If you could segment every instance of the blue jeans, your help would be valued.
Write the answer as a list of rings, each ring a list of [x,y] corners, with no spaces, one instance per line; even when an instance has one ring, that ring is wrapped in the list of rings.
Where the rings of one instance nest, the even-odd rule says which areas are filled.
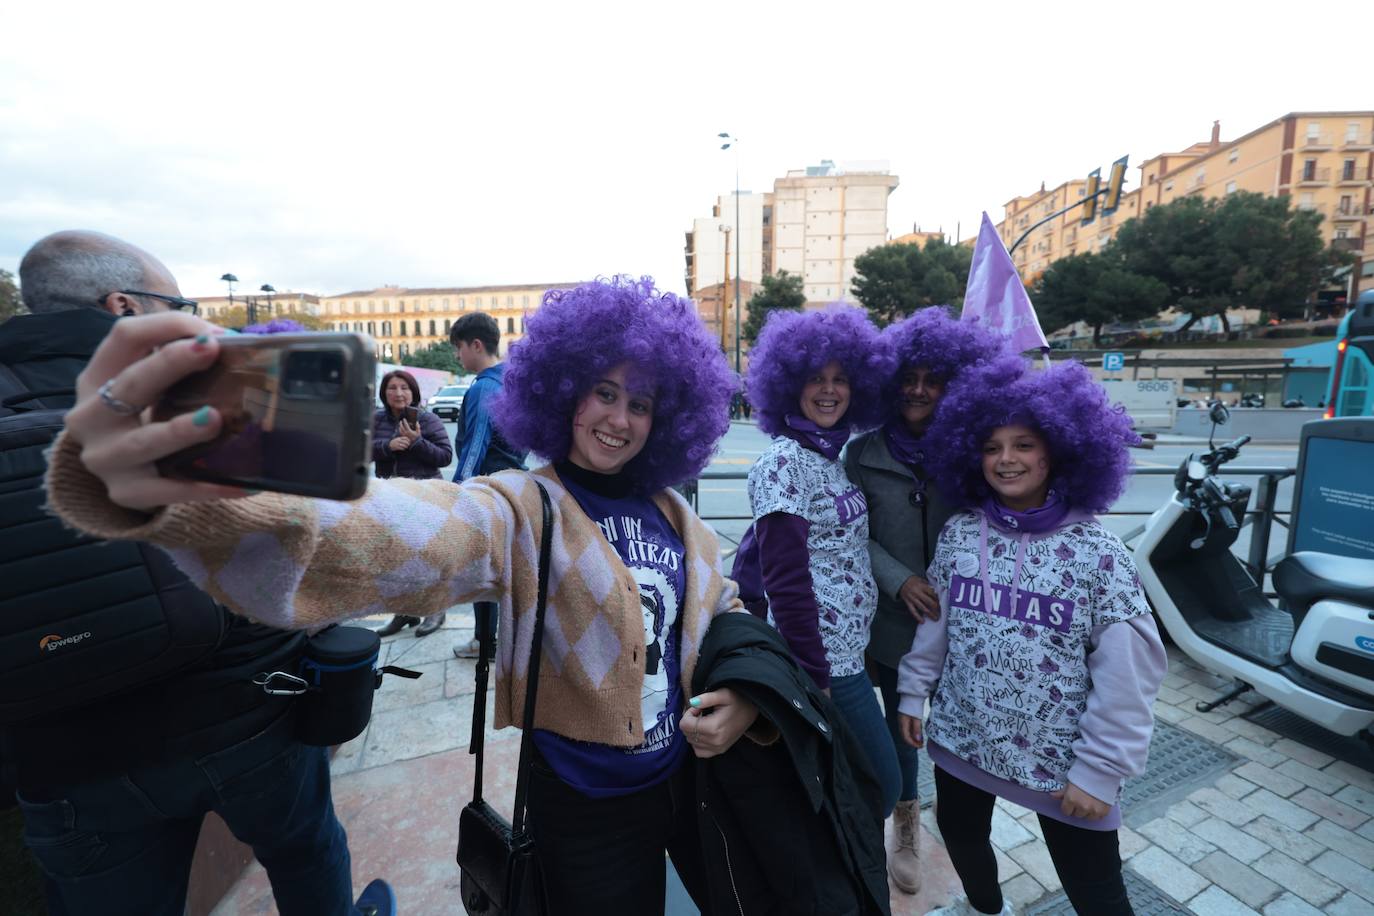
[[[896,804],[902,784],[896,749],[870,680],[866,672],[850,676],[831,678],[831,697],[844,716],[846,723],[866,752],[872,768],[882,788],[884,799],[883,818],[890,815]]]
[[[48,904],[52,916],[183,916],[191,863],[204,814],[217,811],[237,838],[250,845],[267,872],[281,916],[360,916],[353,902],[347,837],[332,808],[327,750],[296,742],[293,717],[289,712],[248,740],[198,759],[172,759],[146,765],[117,776],[18,799],[25,821],[25,841],[48,878]]]
[[[905,742],[900,731],[899,716],[898,671],[892,668],[870,659],[870,664],[877,674],[886,721],[895,749],[901,776],[901,791],[899,797],[901,801],[912,801],[918,799],[918,751]]]

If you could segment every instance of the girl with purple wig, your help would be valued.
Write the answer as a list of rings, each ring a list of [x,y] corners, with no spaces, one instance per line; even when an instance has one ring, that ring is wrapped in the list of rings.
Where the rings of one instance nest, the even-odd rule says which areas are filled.
[[[926,572],[939,531],[955,508],[929,480],[926,434],[948,391],[959,388],[966,373],[999,360],[1011,378],[1019,374],[1025,362],[1006,350],[1001,338],[972,322],[960,322],[939,306],[919,311],[882,331],[882,341],[894,363],[894,372],[881,398],[887,414],[883,427],[851,440],[845,451],[845,470],[850,480],[863,491],[869,510],[869,554],[879,598],[866,653],[868,669],[880,688],[886,722],[895,745],[902,786],[893,816],[896,845],[888,860],[888,871],[897,887],[910,895],[920,888],[919,847],[918,753],[902,739],[898,710],[897,667],[910,646],[920,619],[939,617],[939,603]]]
[[[890,369],[875,328],[860,308],[833,306],[820,312],[773,312],[751,351],[747,385],[760,428],[774,438],[749,471],[748,491],[755,523],[741,545],[734,570],[746,595],[766,597],[768,617],[785,638],[795,658],[820,688],[827,690],[866,750],[883,792],[883,819],[893,810],[901,786],[896,751],[864,668],[864,653],[878,600],[868,553],[869,531],[865,496],[847,477],[839,455],[852,430],[875,427],[883,415],[882,390]]]
[[[723,356],[688,300],[656,291],[649,279],[614,278],[549,292],[511,352],[495,417],[507,442],[552,462],[534,472],[508,471],[454,485],[442,480],[378,479],[358,501],[341,503],[169,480],[148,472],[158,456],[217,435],[222,419],[212,406],[154,427],[107,407],[90,385],[82,390],[55,463],[49,496],[74,527],[168,546],[197,585],[242,615],[293,630],[380,612],[426,616],[458,603],[489,599],[501,605],[496,664],[495,727],[517,724],[526,692],[537,592],[541,503],[536,480],[548,491],[554,505],[546,629],[539,680],[528,803],[550,913],[662,914],[665,900],[665,849],[702,909],[709,909],[689,758],[721,756],[746,733],[763,745],[778,735],[744,696],[726,687],[691,696],[692,677],[709,623],[740,607],[735,587],[721,573],[719,538],[670,487],[698,475],[728,427],[727,404],[736,386]],[[182,376],[212,364],[218,349],[210,324],[169,313],[113,334],[92,362],[115,390],[146,404]]]
[[[947,394],[928,434],[927,465],[962,510],[946,523],[928,573],[941,602],[941,616],[920,626],[898,673],[903,736],[914,747],[925,745],[936,768],[937,823],[967,896],[936,914],[1010,913],[1001,893],[989,834],[995,796],[1036,811],[1053,861],[1073,908],[1080,913],[1130,914],[1117,843],[1121,784],[1144,770],[1153,724],[1151,706],[1168,664],[1128,550],[1092,514],[1107,510],[1123,491],[1131,462],[1125,449],[1137,441],[1128,418],[1079,363],[1066,363],[1012,380],[975,372]],[[931,716],[921,721],[928,698]]]

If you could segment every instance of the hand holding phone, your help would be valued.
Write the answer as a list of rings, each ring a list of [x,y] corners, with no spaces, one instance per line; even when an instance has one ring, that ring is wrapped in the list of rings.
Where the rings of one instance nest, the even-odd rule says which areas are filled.
[[[172,454],[156,463],[162,476],[336,499],[355,499],[364,494],[369,472],[371,441],[371,390],[375,368],[372,342],[362,335],[343,333],[226,336],[220,339],[220,358],[207,370],[188,376],[167,391],[154,408],[154,419],[165,420],[210,404],[221,414],[222,428],[216,438]]]

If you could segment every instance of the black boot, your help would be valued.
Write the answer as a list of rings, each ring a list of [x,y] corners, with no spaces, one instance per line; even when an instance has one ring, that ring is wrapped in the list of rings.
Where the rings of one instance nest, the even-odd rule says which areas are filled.
[[[393,635],[399,632],[407,626],[415,626],[421,623],[422,618],[414,616],[404,615],[395,615],[389,622],[377,631],[379,637],[385,637]]]

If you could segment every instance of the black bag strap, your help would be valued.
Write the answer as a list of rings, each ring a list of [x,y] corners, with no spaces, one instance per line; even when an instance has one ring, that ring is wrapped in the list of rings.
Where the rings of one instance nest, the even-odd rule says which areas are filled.
[[[533,749],[532,734],[537,694],[548,587],[553,522],[551,501],[546,488],[536,480],[540,494],[542,513],[542,528],[540,538],[537,602],[522,722],[522,732],[512,824],[513,834],[517,836],[523,831],[530,762]],[[484,628],[476,668],[476,693],[474,699],[473,725],[469,751],[477,756],[474,777],[474,802],[482,801],[486,700],[489,672],[489,660],[493,655],[494,628]]]

